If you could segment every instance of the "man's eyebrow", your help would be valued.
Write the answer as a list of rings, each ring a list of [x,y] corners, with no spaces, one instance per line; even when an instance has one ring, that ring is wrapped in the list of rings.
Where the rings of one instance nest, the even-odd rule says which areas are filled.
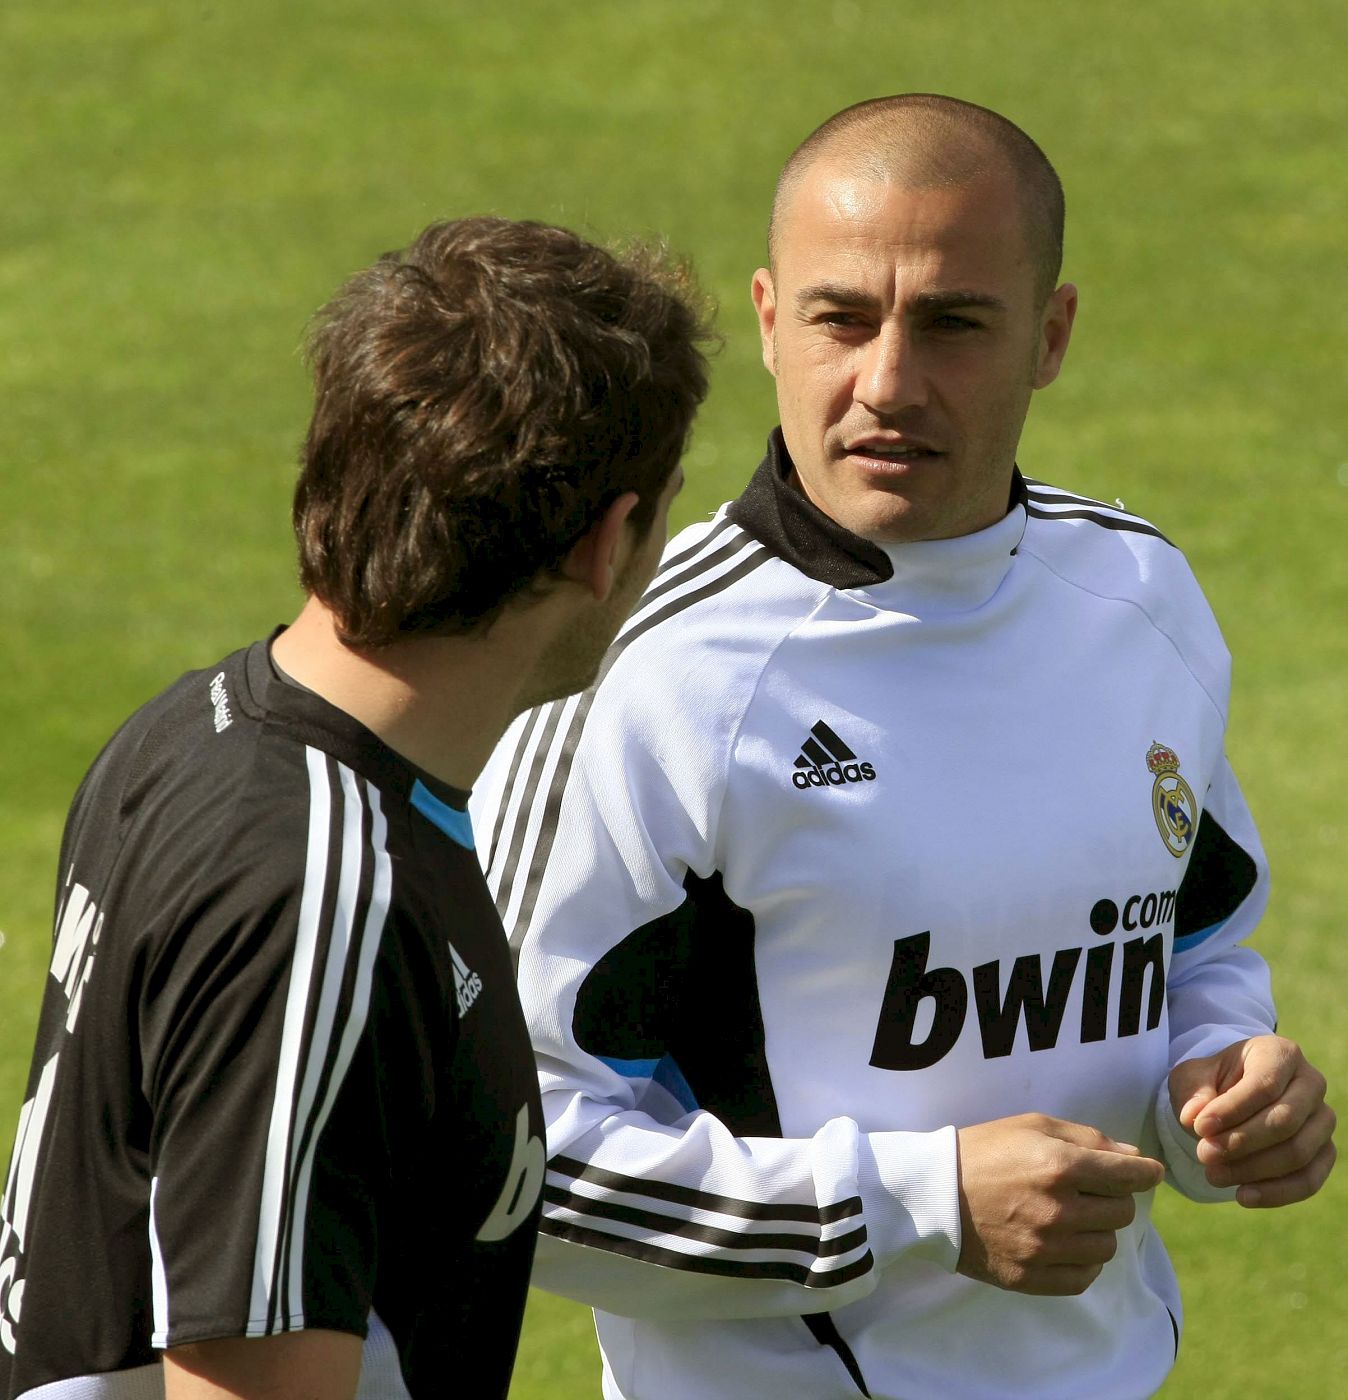
[[[800,288],[795,297],[798,306],[821,302],[835,305],[874,310],[880,307],[879,298],[858,288],[841,284],[819,283]]]
[[[920,293],[912,298],[910,305],[916,310],[939,313],[952,310],[980,308],[995,311],[1005,311],[1008,307],[1004,300],[989,293],[959,289],[947,291]]]
[[[911,309],[926,313],[938,313],[961,309],[978,308],[1001,312],[1007,309],[1005,301],[993,294],[967,289],[954,289],[946,291],[923,292],[913,296],[908,304]],[[881,300],[871,293],[841,284],[819,283],[800,288],[796,296],[797,305],[802,306],[818,303],[875,311],[881,308]]]

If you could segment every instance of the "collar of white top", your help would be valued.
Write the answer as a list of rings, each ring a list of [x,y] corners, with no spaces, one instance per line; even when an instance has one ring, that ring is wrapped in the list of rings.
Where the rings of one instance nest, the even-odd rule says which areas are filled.
[[[1027,524],[1026,508],[1018,501],[1002,519],[980,531],[958,537],[878,546],[890,560],[894,572],[889,579],[863,587],[859,592],[884,609],[924,617],[956,614],[979,609],[995,595],[1012,567]]]

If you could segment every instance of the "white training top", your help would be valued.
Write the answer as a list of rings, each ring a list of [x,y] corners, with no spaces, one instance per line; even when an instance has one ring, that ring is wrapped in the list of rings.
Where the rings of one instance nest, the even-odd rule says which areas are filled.
[[[844,531],[785,484],[790,465],[778,436],[742,498],[678,537],[589,694],[535,710],[511,727],[471,804],[491,887],[518,956],[521,991],[540,1067],[550,1162],[535,1283],[595,1306],[609,1400],[854,1400],[854,1396],[1130,1400],[1155,1392],[1173,1363],[1182,1319],[1176,1280],[1143,1196],[1113,1260],[1079,1297],[1026,1297],[958,1276],[957,1127],[1034,1110],[1090,1125],[1166,1160],[1173,1186],[1215,1200],[1168,1105],[1171,1066],[1274,1026],[1265,963],[1241,946],[1267,901],[1264,854],[1223,751],[1230,658],[1183,556],[1142,519],[1018,477],[1007,517],[973,536],[880,549]]]

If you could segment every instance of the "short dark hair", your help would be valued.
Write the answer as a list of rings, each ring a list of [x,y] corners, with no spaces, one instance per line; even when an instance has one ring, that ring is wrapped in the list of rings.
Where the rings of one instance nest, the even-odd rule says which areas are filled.
[[[999,164],[1015,177],[1020,196],[1027,239],[1036,264],[1036,284],[1041,304],[1053,292],[1062,267],[1065,203],[1061,180],[1039,146],[1018,126],[994,111],[960,99],[929,93],[907,93],[861,101],[835,114],[808,136],[787,160],[776,187],[768,236],[770,265],[775,267],[783,207],[807,170],[822,156],[836,157],[879,180],[891,176],[917,187],[963,184]]]
[[[352,278],[316,316],[307,342],[316,395],[293,506],[301,584],[332,611],[345,644],[373,648],[407,635],[464,633],[489,623],[511,599],[555,573],[568,551],[619,495],[635,490],[640,500],[631,517],[639,529],[650,525],[661,492],[683,452],[696,409],[706,395],[708,322],[689,269],[648,246],[608,252],[563,229],[538,223],[481,217],[432,224],[405,250],[386,254]]]

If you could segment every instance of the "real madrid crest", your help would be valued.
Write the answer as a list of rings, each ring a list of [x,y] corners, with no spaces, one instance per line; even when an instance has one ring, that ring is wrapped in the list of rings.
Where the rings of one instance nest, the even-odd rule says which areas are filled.
[[[1192,841],[1198,820],[1198,807],[1191,788],[1179,774],[1180,761],[1174,751],[1154,741],[1146,756],[1147,767],[1155,776],[1152,792],[1153,813],[1161,836],[1171,854],[1177,858],[1184,856]]]

